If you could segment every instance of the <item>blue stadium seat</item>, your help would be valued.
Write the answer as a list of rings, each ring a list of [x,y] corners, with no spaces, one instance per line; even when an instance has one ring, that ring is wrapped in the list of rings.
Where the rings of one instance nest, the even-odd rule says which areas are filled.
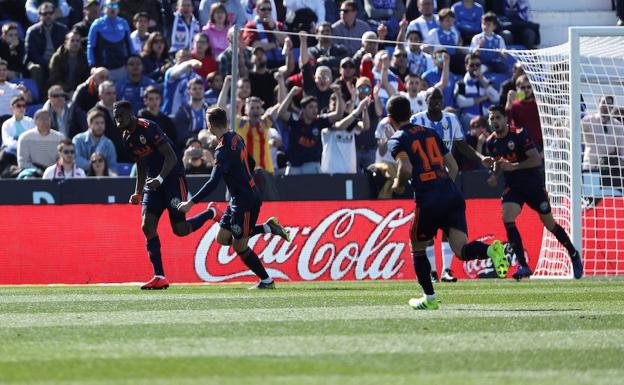
[[[388,45],[390,46],[386,46],[385,49],[388,53],[389,57],[392,58],[393,52],[394,54],[395,46],[396,45]]]
[[[22,78],[20,79],[16,79],[8,81],[15,84],[18,84],[23,83],[29,91],[30,91],[34,101],[36,102],[40,100],[39,97],[39,91],[38,87],[36,83],[33,79],[26,78]]]
[[[39,103],[35,104],[32,104],[27,106],[25,114],[30,117],[33,117],[35,112],[43,107],[43,104]]]
[[[133,165],[133,163],[118,163],[117,166],[117,172],[118,176],[129,176],[131,172]]]

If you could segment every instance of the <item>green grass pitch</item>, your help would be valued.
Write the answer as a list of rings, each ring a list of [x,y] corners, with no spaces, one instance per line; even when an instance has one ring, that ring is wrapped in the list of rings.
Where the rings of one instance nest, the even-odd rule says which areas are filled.
[[[442,303],[439,311],[415,311],[407,306],[408,299],[421,293],[415,281],[282,283],[273,291],[248,291],[243,284],[192,286],[177,285],[160,292],[143,292],[131,286],[0,287],[0,384],[151,384],[298,384],[382,385],[387,384],[624,384],[624,279],[586,279],[579,281],[469,281],[436,285]]]

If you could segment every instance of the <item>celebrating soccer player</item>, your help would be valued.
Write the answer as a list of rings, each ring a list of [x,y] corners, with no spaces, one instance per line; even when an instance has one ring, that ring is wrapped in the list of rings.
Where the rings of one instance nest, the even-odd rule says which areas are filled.
[[[410,229],[410,237],[411,251],[416,275],[425,295],[420,298],[413,298],[408,302],[414,309],[433,310],[439,308],[430,275],[431,267],[426,255],[426,248],[439,228],[447,233],[450,245],[457,256],[462,260],[484,259],[491,258],[499,278],[506,275],[509,264],[504,255],[503,245],[498,240],[489,245],[479,241],[467,242],[467,226],[465,212],[465,201],[459,189],[454,182],[458,172],[457,163],[439,136],[431,129],[410,123],[410,101],[402,96],[394,96],[388,101],[387,110],[391,123],[397,131],[388,142],[388,147],[398,163],[398,175],[394,182],[393,189],[399,193],[403,193],[405,184],[409,179],[414,191],[415,207],[413,220]]]
[[[218,243],[222,245],[232,245],[234,249],[248,268],[261,279],[253,288],[262,289],[273,289],[275,285],[271,277],[269,276],[255,252],[248,247],[248,241],[250,237],[257,234],[270,233],[280,236],[289,242],[289,234],[279,223],[276,218],[272,217],[262,225],[256,225],[261,205],[260,193],[254,182],[253,173],[255,163],[247,151],[243,138],[239,135],[229,130],[226,111],[218,106],[207,111],[207,119],[210,131],[219,141],[215,151],[215,164],[210,178],[202,188],[189,200],[178,205],[178,209],[183,212],[188,212],[193,205],[211,193],[217,186],[222,176],[231,195],[229,205],[221,217],[220,222],[220,228],[216,238]]]
[[[178,236],[185,236],[198,229],[208,220],[216,217],[216,209],[210,206],[206,210],[187,221],[184,214],[177,209],[177,205],[187,198],[187,187],[183,163],[177,158],[173,148],[173,143],[163,132],[157,124],[151,121],[137,118],[133,113],[131,104],[126,101],[119,101],[114,104],[113,110],[114,118],[118,128],[122,131],[124,147],[136,157],[137,173],[135,192],[130,199],[130,203],[135,204],[142,203],[142,229],[145,236],[147,249],[154,271],[154,278],[142,286],[141,289],[148,290],[168,289],[169,284],[165,277],[162,261],[160,240],[157,231],[157,224],[164,210],[168,210],[170,222],[174,233]]]
[[[524,203],[538,213],[543,224],[567,250],[572,262],[574,277],[579,280],[583,274],[583,267],[580,255],[573,245],[564,229],[554,219],[552,214],[548,195],[540,172],[541,158],[533,142],[524,130],[508,126],[506,112],[503,106],[490,106],[488,110],[489,121],[494,131],[487,141],[487,147],[492,157],[487,157],[483,159],[484,166],[492,168],[492,174],[488,180],[488,184],[493,187],[497,185],[497,180],[502,172],[505,177],[505,188],[502,195],[502,202],[503,222],[506,229],[508,240],[512,247],[520,266],[513,276],[517,280],[530,277],[532,272],[526,261],[521,237],[515,223]]]

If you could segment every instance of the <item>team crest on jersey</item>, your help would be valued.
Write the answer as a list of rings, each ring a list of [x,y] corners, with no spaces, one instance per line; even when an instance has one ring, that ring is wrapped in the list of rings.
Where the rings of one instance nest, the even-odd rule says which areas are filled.
[[[170,206],[175,209],[177,209],[177,207],[181,202],[180,198],[176,197],[173,197],[170,202]]]
[[[319,135],[319,131],[318,128],[314,128],[312,131],[312,133],[314,136],[318,136]]]
[[[140,135],[139,140],[141,143],[141,144],[145,145],[146,143],[146,139],[144,135]]]
[[[507,145],[508,149],[513,151],[515,148],[515,142],[511,141],[508,141]]]
[[[231,227],[232,233],[238,236],[242,234],[242,230],[240,226],[235,224],[234,223]]]
[[[540,211],[544,213],[548,211],[549,207],[549,203],[546,201],[542,202],[539,207]]]

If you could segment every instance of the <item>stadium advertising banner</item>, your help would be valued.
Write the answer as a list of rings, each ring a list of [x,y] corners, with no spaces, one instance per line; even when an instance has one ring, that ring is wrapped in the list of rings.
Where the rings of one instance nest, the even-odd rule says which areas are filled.
[[[274,278],[285,281],[399,279],[414,279],[408,236],[414,204],[408,200],[385,201],[347,201],[269,202],[263,204],[259,223],[274,215],[291,231],[292,242],[286,243],[280,238],[268,235],[253,237],[249,244],[259,255]],[[0,245],[0,284],[71,284],[137,282],[149,279],[152,275],[151,266],[145,250],[145,242],[140,227],[140,207],[125,204],[93,205],[0,206],[2,241]],[[170,281],[182,283],[251,281],[255,280],[230,247],[222,247],[214,241],[219,225],[211,221],[200,230],[186,237],[177,237],[172,233],[166,213],[159,223],[159,228],[165,272]],[[469,239],[481,239],[489,242],[495,238],[505,240],[499,199],[474,199],[467,201],[467,215],[469,227]],[[531,266],[535,266],[542,238],[542,226],[537,216],[528,209],[517,220]],[[458,278],[475,278],[493,275],[490,260],[463,263],[455,258],[452,267]],[[198,213],[205,205],[195,206],[191,214]],[[441,259],[438,252],[437,268],[441,271]]]

